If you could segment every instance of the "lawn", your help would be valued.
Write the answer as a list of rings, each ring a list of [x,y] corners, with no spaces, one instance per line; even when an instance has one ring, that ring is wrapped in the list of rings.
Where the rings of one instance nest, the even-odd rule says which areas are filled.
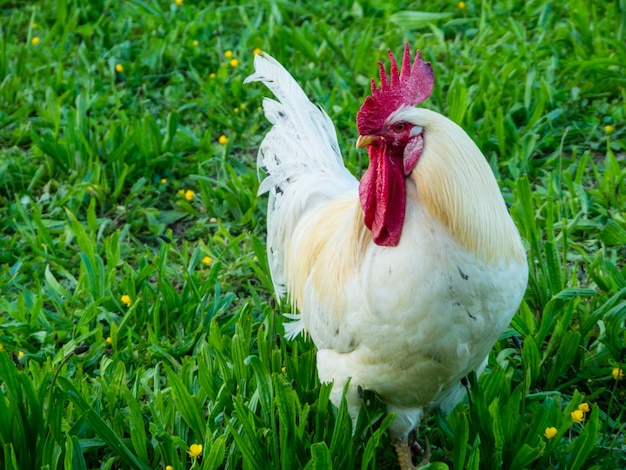
[[[527,247],[530,277],[524,303],[492,353],[487,370],[479,379],[469,377],[470,397],[445,416],[432,409],[419,432],[430,439],[433,469],[626,469],[626,330],[626,0],[516,0],[419,2],[352,0],[309,2],[262,0],[244,5],[234,1],[102,0],[0,1],[0,467],[8,469],[207,469],[396,468],[397,460],[385,431],[393,416],[386,418],[375,395],[365,392],[366,407],[354,431],[345,408],[329,404],[330,388],[317,380],[314,348],[309,339],[284,340],[282,317],[290,308],[275,298],[265,255],[265,197],[257,197],[256,150],[269,127],[259,106],[268,92],[259,84],[242,85],[260,48],[277,58],[334,121],[347,165],[357,176],[363,173],[368,157],[354,148],[356,113],[388,48],[400,55],[405,39],[434,65],[436,82],[433,94],[423,105],[449,116],[469,133],[488,159]]]

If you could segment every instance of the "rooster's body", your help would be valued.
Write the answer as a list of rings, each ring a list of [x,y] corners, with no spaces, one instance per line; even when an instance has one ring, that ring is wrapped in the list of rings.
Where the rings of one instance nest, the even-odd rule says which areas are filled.
[[[280,101],[264,100],[265,114],[273,125],[259,150],[259,164],[268,174],[259,192],[269,191],[267,252],[278,296],[288,294],[302,316],[289,326],[293,335],[303,328],[316,344],[319,378],[324,382],[333,382],[332,401],[339,405],[346,381],[351,380],[346,397],[352,417],[356,418],[360,405],[357,387],[376,392],[396,416],[389,433],[404,446],[409,432],[416,427],[423,407],[441,406],[450,409],[462,398],[461,381],[470,371],[482,372],[490,350],[521,302],[527,279],[526,258],[519,235],[508,213],[493,174],[478,148],[461,128],[438,113],[410,106],[430,94],[428,83],[412,99],[376,115],[387,88],[415,85],[404,66],[402,75],[385,84],[370,97],[359,114],[359,146],[368,146],[371,163],[360,184],[343,164],[332,122],[325,113],[312,104],[288,73],[273,59],[265,54],[255,58],[256,73],[248,79],[264,81]],[[430,66],[416,60],[414,74],[427,81]],[[408,466],[408,450],[398,449],[402,466]]]

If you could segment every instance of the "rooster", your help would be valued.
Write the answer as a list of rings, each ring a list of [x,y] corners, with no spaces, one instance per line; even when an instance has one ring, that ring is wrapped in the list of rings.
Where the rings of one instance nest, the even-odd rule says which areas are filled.
[[[380,61],[380,89],[372,78],[372,95],[366,98],[356,118],[358,133],[356,148],[367,148],[370,164],[359,182],[344,166],[333,124],[325,112],[310,102],[293,78],[275,59],[263,53],[254,57],[255,72],[245,82],[260,81],[268,87],[278,100],[264,99],[264,112],[272,126],[259,148],[258,165],[266,174],[258,194],[268,192],[267,237],[268,258],[277,297],[287,296],[300,313],[285,327],[288,337],[305,330],[316,346],[318,375],[322,382],[332,382],[331,400],[339,407],[344,392],[351,418],[355,421],[361,404],[360,391],[373,390],[396,417],[388,429],[402,469],[414,469],[408,435],[418,427],[422,409],[436,407],[450,411],[463,397],[462,381],[471,371],[483,372],[490,351],[518,308],[526,288],[528,273],[525,251],[492,172],[480,150],[459,126],[441,114],[415,106],[428,98],[435,84],[431,63],[422,61],[419,50],[412,65],[409,47],[406,43],[400,72],[390,50],[390,78]],[[428,448],[419,466],[429,462]]]

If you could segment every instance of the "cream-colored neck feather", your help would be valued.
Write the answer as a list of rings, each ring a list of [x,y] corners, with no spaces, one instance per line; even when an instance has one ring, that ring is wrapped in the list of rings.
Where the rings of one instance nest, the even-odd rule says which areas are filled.
[[[419,161],[410,177],[416,185],[420,201],[443,226],[447,227],[458,242],[484,260],[494,263],[514,259],[522,263],[525,256],[518,232],[509,215],[492,171],[479,149],[460,127],[440,114],[425,109],[405,108],[395,115],[394,119],[405,120],[424,127],[424,148]]]

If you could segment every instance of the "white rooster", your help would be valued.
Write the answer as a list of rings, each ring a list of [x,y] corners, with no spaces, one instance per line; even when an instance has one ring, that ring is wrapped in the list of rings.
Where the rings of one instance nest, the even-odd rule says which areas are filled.
[[[396,417],[389,429],[402,469],[413,468],[407,435],[418,426],[423,407],[452,408],[463,396],[461,382],[471,371],[482,372],[492,346],[510,322],[524,295],[528,273],[526,258],[519,234],[509,214],[492,171],[477,146],[459,126],[437,112],[413,107],[428,98],[435,84],[431,65],[422,61],[418,50],[413,66],[406,43],[401,74],[391,53],[390,80],[380,62],[381,88],[372,79],[372,92],[357,115],[358,147],[367,147],[370,163],[360,182],[344,167],[332,121],[327,114],[311,103],[296,82],[276,60],[265,54],[255,56],[255,73],[245,81],[262,81],[279,100],[264,99],[264,113],[273,126],[261,144],[257,163],[267,174],[258,193],[269,192],[267,250],[277,296],[287,295],[302,315],[287,327],[292,335],[304,329],[317,346],[317,364],[320,381],[333,383],[331,400],[339,406],[345,384],[350,380],[346,398],[351,416],[356,419],[361,403],[357,388],[374,391]]]

